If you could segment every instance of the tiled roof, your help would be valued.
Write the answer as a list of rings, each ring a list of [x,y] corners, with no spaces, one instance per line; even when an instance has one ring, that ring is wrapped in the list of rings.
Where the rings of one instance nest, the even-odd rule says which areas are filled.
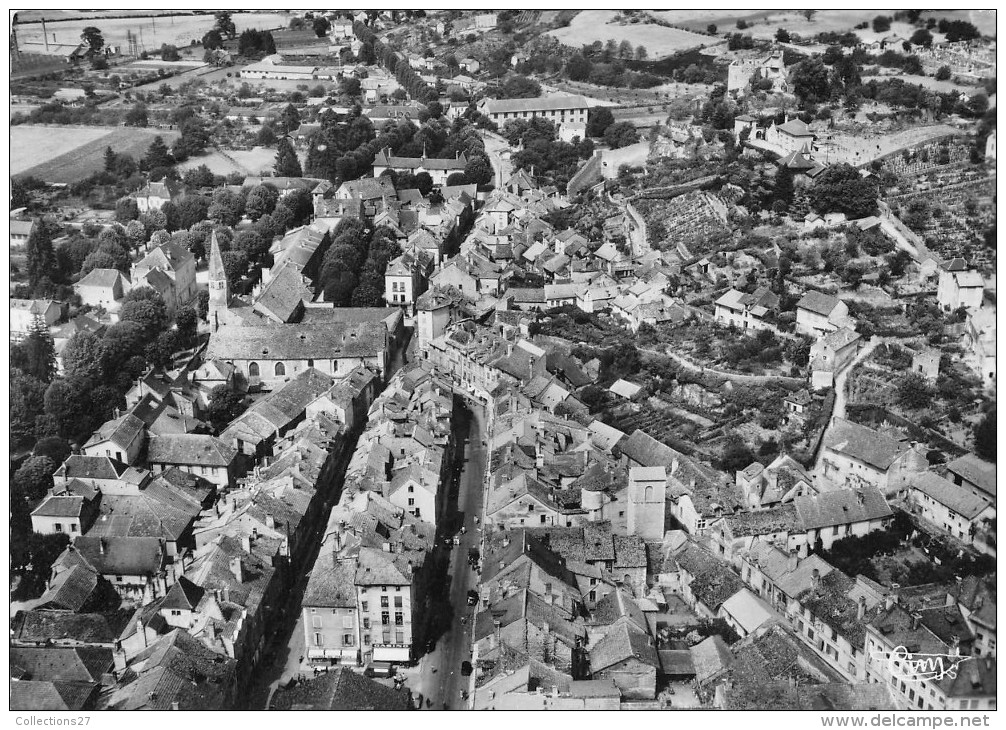
[[[829,316],[841,301],[836,297],[828,295],[812,290],[804,294],[797,304],[798,309],[804,309],[823,316]]]
[[[99,583],[99,575],[94,571],[82,565],[76,565],[66,570],[62,571],[53,578],[49,587],[39,600],[38,605],[42,607],[80,611],[94,595]]]
[[[973,454],[967,454],[948,463],[947,470],[974,484],[987,494],[996,497],[996,465],[990,462],[985,461]]]
[[[118,479],[128,468],[127,464],[109,457],[70,455],[57,471],[59,475],[69,479],[92,479],[113,480]]]
[[[486,109],[488,113],[501,113],[528,112],[571,109],[586,109],[588,105],[585,97],[578,96],[552,96],[524,99],[503,99],[499,100],[489,99],[485,100]]]
[[[148,460],[153,464],[190,465],[226,467],[233,463],[238,452],[219,438],[213,436],[200,434],[166,434],[151,438],[148,447]]]
[[[14,646],[10,648],[9,660],[11,665],[17,667],[25,672],[25,678],[37,681],[64,682],[99,682],[104,674],[112,670],[112,652],[111,648],[86,646],[72,647],[48,646],[44,647],[18,647]]]
[[[64,560],[64,556],[76,554],[80,557],[67,559],[67,565],[76,565],[81,558],[84,563],[103,575],[142,576],[153,576],[165,566],[165,556],[159,539],[142,537],[112,537],[106,538],[79,536],[58,560]]]
[[[973,519],[991,505],[987,499],[976,495],[967,488],[955,484],[932,472],[925,472],[913,477],[909,487],[923,493],[969,520]]]
[[[633,659],[656,668],[660,666],[659,658],[652,638],[644,632],[632,628],[630,624],[622,623],[617,625],[590,649],[590,668],[592,673],[596,673],[629,659]]]
[[[64,641],[69,639],[83,644],[100,644],[111,645],[118,639],[124,629],[130,622],[134,612],[128,609],[105,613],[78,613],[66,610],[48,610],[36,609],[28,611],[19,611],[12,622],[11,631],[11,639],[23,643],[35,643],[42,644],[48,641]]]
[[[409,709],[409,692],[397,691],[344,667],[335,667],[322,675],[289,688],[280,688],[273,697],[272,708],[283,711],[294,710],[357,711],[392,711]]]
[[[59,712],[89,709],[94,698],[100,686],[95,683],[38,681],[11,679],[9,709],[15,711]]]
[[[113,269],[95,268],[76,283],[74,287],[91,286],[109,288],[115,285],[120,280],[129,281],[120,271]]]
[[[808,530],[866,521],[883,519],[891,517],[893,513],[882,493],[875,487],[870,485],[856,489],[843,489],[810,496],[799,496],[793,500],[802,529]]]
[[[829,431],[824,445],[828,448],[861,461],[881,471],[886,471],[896,459],[900,457],[909,447],[896,439],[862,425],[836,417],[833,426]]]
[[[79,496],[48,496],[31,514],[34,516],[57,517],[80,517],[84,502],[84,498]]]

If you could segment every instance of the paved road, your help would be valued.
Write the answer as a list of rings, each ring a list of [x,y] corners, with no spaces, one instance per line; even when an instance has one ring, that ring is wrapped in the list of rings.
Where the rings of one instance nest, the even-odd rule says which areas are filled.
[[[832,429],[835,417],[844,418],[846,414],[847,393],[846,388],[847,378],[850,373],[873,352],[876,347],[884,342],[898,342],[903,340],[898,338],[885,338],[874,336],[846,366],[836,375],[834,384],[835,394],[835,400],[831,418],[826,426],[814,467],[814,476],[820,479],[826,479],[822,465],[822,458],[824,450],[823,445],[828,437],[828,432]],[[906,340],[910,338],[902,338]]]
[[[484,132],[483,137],[486,152],[490,159],[495,174],[494,184],[497,189],[502,188],[504,182],[510,178],[512,172],[510,160],[503,157],[504,153],[509,154],[510,146],[504,138],[489,132]]]
[[[481,534],[474,521],[476,515],[482,520],[484,479],[486,452],[482,444],[486,427],[486,416],[483,408],[469,404],[472,416],[468,423],[467,440],[457,499],[457,508],[450,526],[456,531],[463,524],[467,530],[460,538],[460,545],[450,547],[448,604],[440,608],[448,614],[447,632],[438,638],[435,650],[421,659],[418,687],[413,687],[432,701],[432,709],[443,709],[445,702],[449,709],[461,709],[467,704],[462,701],[460,691],[469,687],[470,678],[461,675],[461,662],[471,659],[473,608],[467,605],[467,590],[477,587],[478,577],[468,564],[469,548],[480,548]],[[458,433],[459,445],[464,436]],[[463,625],[460,617],[468,617]]]

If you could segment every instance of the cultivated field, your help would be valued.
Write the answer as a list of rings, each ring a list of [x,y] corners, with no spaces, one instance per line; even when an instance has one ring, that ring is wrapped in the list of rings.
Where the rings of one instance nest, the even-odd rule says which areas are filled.
[[[160,135],[169,146],[178,136],[177,132],[152,129],[108,127],[19,125],[11,127],[11,175],[27,174],[51,183],[73,183],[103,168],[103,153],[108,146],[120,154],[128,154],[138,159],[144,155],[154,137]]]
[[[215,20],[213,15],[130,18],[106,17],[95,20],[73,20],[54,22],[46,13],[46,27],[48,41],[63,44],[78,43],[83,27],[94,26],[101,29],[106,46],[127,46],[127,31],[141,41],[145,50],[152,51],[167,43],[182,47],[199,40],[213,27]],[[232,17],[238,32],[252,28],[264,30],[285,27],[290,23],[287,15],[278,13],[235,13]],[[18,23],[17,33],[22,49],[45,53],[41,23]]]
[[[236,172],[246,175],[258,175],[264,172],[270,174],[275,161],[276,149],[267,147],[256,147],[250,150],[227,150],[226,152],[216,151],[210,154],[195,158],[191,158],[178,166],[179,170],[183,171],[205,165],[216,175],[227,175]]]
[[[599,40],[603,42],[612,39],[619,43],[624,40],[628,40],[635,47],[642,45],[646,47],[650,59],[662,58],[679,51],[717,42],[717,39],[680,30],[651,24],[630,24],[622,25],[609,22],[618,15],[616,11],[606,10],[586,10],[579,13],[567,27],[552,31],[549,33],[567,46],[578,47]]]

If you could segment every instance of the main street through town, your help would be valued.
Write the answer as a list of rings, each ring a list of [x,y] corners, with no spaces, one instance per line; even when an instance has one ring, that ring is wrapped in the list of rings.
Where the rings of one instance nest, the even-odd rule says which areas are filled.
[[[430,709],[462,709],[467,706],[460,693],[469,687],[470,678],[462,674],[462,663],[470,660],[475,608],[467,605],[467,592],[477,586],[478,576],[467,561],[471,548],[481,549],[481,526],[475,524],[475,517],[482,519],[486,449],[482,443],[486,436],[486,416],[484,407],[465,400],[471,418],[460,419],[455,436],[459,451],[460,472],[455,493],[452,483],[446,513],[438,527],[439,550],[449,550],[446,593],[432,596],[433,624],[443,631],[436,639],[434,651],[425,653],[420,659],[418,676],[408,683],[413,694],[420,693],[430,701]],[[457,534],[459,544],[446,546],[445,539]],[[465,534],[458,534],[463,525]]]

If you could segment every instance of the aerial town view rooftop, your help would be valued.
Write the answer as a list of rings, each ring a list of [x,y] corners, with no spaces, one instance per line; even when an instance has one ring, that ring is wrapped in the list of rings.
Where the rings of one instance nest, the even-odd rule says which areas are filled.
[[[372,10],[27,11],[10,16],[10,711],[193,710],[615,710],[972,711],[996,710],[996,11],[840,10]]]

